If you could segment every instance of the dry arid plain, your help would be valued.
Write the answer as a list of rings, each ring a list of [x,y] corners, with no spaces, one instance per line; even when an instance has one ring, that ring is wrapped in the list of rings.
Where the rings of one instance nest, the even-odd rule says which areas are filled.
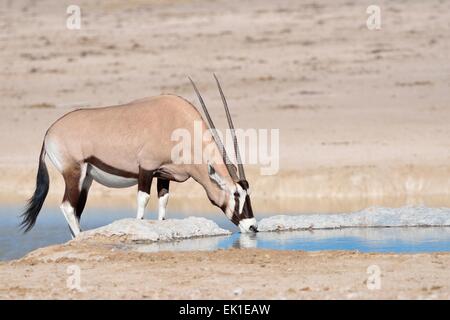
[[[450,255],[446,253],[418,254],[375,254],[346,251],[331,251],[317,252],[231,249],[208,252],[173,252],[145,253],[113,251],[95,245],[75,244],[71,243],[37,250],[22,259],[0,265],[0,297],[7,299],[167,299],[382,299],[449,299]],[[380,290],[368,290],[366,268],[376,263],[383,271]],[[79,290],[68,290],[68,273],[74,265],[80,268],[82,277]]]
[[[22,204],[33,193],[39,152],[46,129],[62,115],[74,109],[113,105],[163,93],[177,94],[198,105],[187,75],[195,78],[219,127],[225,127],[226,120],[212,74],[219,75],[237,127],[280,130],[279,172],[271,176],[261,176],[258,165],[248,167],[255,213],[348,212],[375,205],[391,207],[409,205],[450,206],[450,1],[378,1],[381,11],[381,30],[368,30],[366,9],[373,1],[236,0],[76,1],[81,8],[82,24],[80,30],[68,30],[66,9],[72,1],[1,1],[0,10],[0,198],[1,204]],[[116,252],[106,248],[71,242],[65,245],[41,249],[20,260],[0,263],[0,298],[301,298],[425,298],[450,299],[450,253],[414,254],[366,254],[355,252],[302,252],[251,250],[234,250],[210,252],[150,253]],[[172,186],[169,210],[220,212],[211,206],[200,187],[194,181]],[[136,189],[114,190],[94,184],[87,206],[135,206]],[[71,292],[65,286],[67,266],[75,261],[87,272],[83,278],[84,292]],[[51,184],[46,206],[57,206],[62,198],[63,180],[50,164]],[[372,292],[366,287],[367,267],[372,264],[383,264],[383,288]],[[150,201],[149,208],[154,213],[157,201]]]

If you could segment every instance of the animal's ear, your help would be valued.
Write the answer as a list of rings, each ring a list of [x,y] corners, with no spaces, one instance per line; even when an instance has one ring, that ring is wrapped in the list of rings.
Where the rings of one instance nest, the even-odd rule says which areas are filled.
[[[208,161],[207,165],[208,167],[208,172],[210,179],[216,183],[221,189],[225,189],[226,187],[225,181],[223,179],[216,171],[211,163]]]

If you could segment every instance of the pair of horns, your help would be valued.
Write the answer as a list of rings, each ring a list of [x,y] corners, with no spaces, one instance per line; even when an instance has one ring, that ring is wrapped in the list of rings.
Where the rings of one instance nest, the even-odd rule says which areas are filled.
[[[218,79],[215,74],[213,74],[220,93],[223,104],[226,114],[228,123],[231,133],[233,139],[234,147],[239,175],[237,175],[235,168],[230,161],[225,149],[225,148],[216,131],[216,128],[210,116],[202,97],[199,92],[195,84],[192,79],[188,77],[196,93],[204,112],[206,117],[215,142],[217,145],[221,153],[224,162],[230,175],[235,182],[243,181],[247,180],[246,179],[243,166],[241,159],[237,140],[233,123],[229,110],[227,102],[220,84]]]

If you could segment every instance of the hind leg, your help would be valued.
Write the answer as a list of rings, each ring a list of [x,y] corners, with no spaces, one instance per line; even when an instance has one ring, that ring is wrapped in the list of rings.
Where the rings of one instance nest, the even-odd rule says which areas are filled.
[[[74,238],[81,232],[79,222],[80,221],[76,218],[75,209],[68,201],[63,201],[63,202],[60,207],[66,220],[67,221],[72,238]]]
[[[86,165],[74,165],[63,172],[63,175],[65,183],[65,191],[62,203],[60,207],[69,226],[72,237],[76,237],[81,232],[79,223],[79,219],[87,197],[87,189],[85,189],[84,200],[80,199],[85,181],[86,175]],[[90,187],[89,180],[87,182]]]
[[[169,191],[169,186],[170,180],[160,179],[158,179],[157,182],[158,202],[159,202],[158,211],[158,220],[165,220],[166,211],[167,203],[168,205]]]
[[[82,170],[80,180],[80,187],[81,185],[79,197],[76,207],[76,216],[78,220],[79,221],[80,221],[83,210],[84,210],[87,199],[88,193],[91,186],[93,180],[92,178],[87,171],[83,172],[83,168]],[[85,166],[86,170],[88,166],[86,163]]]

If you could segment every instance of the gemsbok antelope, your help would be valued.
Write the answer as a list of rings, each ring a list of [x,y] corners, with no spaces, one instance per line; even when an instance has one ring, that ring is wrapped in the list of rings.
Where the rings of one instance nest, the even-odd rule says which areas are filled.
[[[22,215],[21,227],[27,232],[34,226],[49,189],[49,177],[45,161],[46,154],[64,178],[65,190],[62,202],[60,207],[74,238],[80,233],[80,220],[87,198],[89,189],[93,180],[107,187],[120,188],[138,185],[137,200],[137,219],[143,219],[145,208],[149,200],[152,179],[157,177],[157,190],[159,201],[159,221],[164,219],[168,201],[170,181],[183,182],[191,177],[204,188],[210,201],[222,210],[228,218],[244,232],[257,232],[257,224],[253,214],[249,193],[249,185],[245,175],[233,124],[224,94],[216,76],[214,75],[222,100],[233,140],[237,167],[231,163],[204,102],[194,82],[189,77],[210,126],[205,123],[197,109],[189,101],[174,95],[163,95],[134,101],[123,105],[86,109],[79,109],[68,113],[52,124],[46,133],[41,150],[35,191]],[[184,128],[192,132],[195,121],[200,121],[202,133],[208,132],[213,139],[213,148],[206,148],[207,141],[202,141],[205,161],[199,164],[180,163],[173,158],[171,150],[176,143],[170,138],[175,129]]]

